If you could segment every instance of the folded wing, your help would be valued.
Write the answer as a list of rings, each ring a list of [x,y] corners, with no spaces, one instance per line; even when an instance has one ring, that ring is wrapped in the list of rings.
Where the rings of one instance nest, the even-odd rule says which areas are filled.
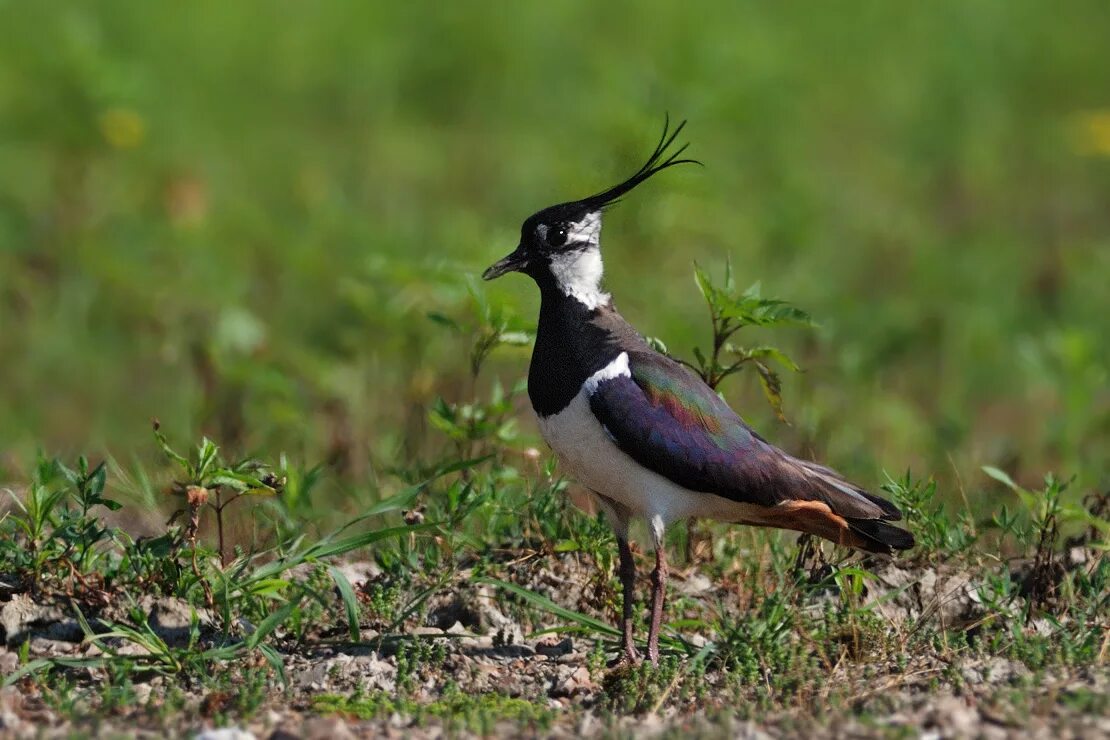
[[[875,538],[879,534],[879,544],[900,549],[913,545],[911,536],[889,525],[852,525],[853,520],[898,520],[902,515],[894,505],[855,486],[829,468],[794,458],[760,438],[723,400],[688,369],[670,359],[651,352],[629,353],[629,374],[601,380],[589,399],[591,409],[618,447],[642,465],[692,491],[711,493],[739,502],[771,507],[790,502],[818,502],[827,506],[831,514],[844,520],[861,536]],[[887,529],[906,535],[893,536]]]

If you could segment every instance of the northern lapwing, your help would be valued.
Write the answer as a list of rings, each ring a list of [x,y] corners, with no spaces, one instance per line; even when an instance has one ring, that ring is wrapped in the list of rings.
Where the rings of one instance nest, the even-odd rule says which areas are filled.
[[[886,522],[902,518],[898,507],[846,480],[832,469],[794,457],[767,442],[694,373],[656,350],[616,311],[609,294],[602,291],[601,225],[604,209],[662,169],[695,161],[681,158],[686,146],[668,153],[686,122],[669,132],[667,124],[649,159],[628,179],[591,197],[547,207],[524,220],[517,249],[487,269],[482,277],[488,281],[511,271],[524,272],[540,287],[541,305],[527,388],[542,434],[572,478],[595,494],[615,532],[619,548],[619,574],[623,585],[622,661],[637,660],[631,629],[635,566],[628,540],[629,519],[642,516],[647,522],[655,550],[647,656],[654,665],[659,661],[658,642],[668,570],[663,541],[665,527],[673,521],[694,517],[807,532],[853,548],[884,553],[913,547],[912,534]]]

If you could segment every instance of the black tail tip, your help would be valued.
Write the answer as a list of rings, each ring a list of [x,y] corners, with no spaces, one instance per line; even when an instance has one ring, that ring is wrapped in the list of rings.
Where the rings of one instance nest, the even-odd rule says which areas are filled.
[[[883,511],[883,519],[891,521],[897,521],[902,519],[903,515],[900,509],[894,504],[886,499],[863,490],[859,492]]]
[[[863,548],[873,552],[889,553],[893,550],[907,550],[913,548],[915,544],[914,537],[910,532],[877,519],[848,519],[849,525],[853,532],[862,536],[866,543]]]

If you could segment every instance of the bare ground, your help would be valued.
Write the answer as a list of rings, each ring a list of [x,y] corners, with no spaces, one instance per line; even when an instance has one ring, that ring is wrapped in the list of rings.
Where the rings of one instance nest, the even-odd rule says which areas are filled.
[[[876,577],[859,597],[870,620],[837,634],[835,644],[801,646],[809,662],[785,669],[757,654],[750,666],[711,660],[692,673],[689,657],[672,653],[657,672],[646,667],[610,669],[594,635],[534,632],[566,623],[459,572],[456,586],[432,598],[398,636],[383,637],[367,622],[357,643],[349,641],[340,630],[322,630],[310,641],[281,645],[287,683],[285,687],[260,658],[226,666],[226,677],[209,681],[150,673],[133,675],[114,697],[104,687],[118,685],[103,667],[67,669],[61,684],[26,678],[0,691],[0,737],[203,735],[210,738],[520,736],[889,737],[1110,738],[1110,632],[1096,661],[1082,665],[1059,661],[1032,669],[1003,645],[976,645],[975,637],[991,619],[978,598],[979,573],[967,567],[871,562]],[[96,657],[65,603],[15,595],[2,605],[0,617],[8,647],[0,651],[0,673],[7,675],[34,657]],[[506,564],[500,576],[571,609],[611,619],[612,586],[585,557],[550,555]],[[711,581],[691,569],[675,574],[669,619],[694,619],[722,608],[741,616],[754,607],[742,583]],[[171,644],[188,638],[190,608],[176,599],[148,597],[137,601],[152,626]],[[383,577],[372,563],[345,566],[364,594]],[[1052,634],[1066,614],[1018,625],[1019,634]],[[818,611],[829,608],[841,594],[815,591],[797,608]],[[695,647],[709,638],[691,621],[675,630]],[[115,621],[123,616],[120,607],[109,605],[97,617]],[[944,644],[947,635],[969,636],[962,649]],[[783,633],[782,643],[796,644],[804,635]],[[796,678],[784,683],[776,670],[797,672]],[[1078,552],[1071,559],[1081,562],[1094,554]],[[118,645],[120,655],[136,646]]]

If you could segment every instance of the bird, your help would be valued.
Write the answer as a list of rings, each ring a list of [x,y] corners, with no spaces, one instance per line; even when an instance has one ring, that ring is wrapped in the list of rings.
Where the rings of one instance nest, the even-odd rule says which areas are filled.
[[[623,601],[618,665],[639,663],[633,632],[636,567],[629,540],[630,522],[645,519],[654,550],[647,659],[657,667],[668,567],[663,541],[667,525],[696,516],[731,523],[795,530],[863,551],[888,554],[914,547],[912,533],[891,524],[903,516],[895,504],[852,483],[832,469],[788,454],[762,437],[693,371],[652,347],[618,312],[610,295],[602,290],[603,265],[600,240],[603,213],[629,192],[659,172],[682,164],[702,164],[682,156],[689,145],[673,148],[686,120],[672,130],[667,116],[660,139],[644,164],[627,179],[594,195],[541,209],[523,221],[518,247],[484,271],[483,278],[489,281],[511,272],[524,273],[538,285],[540,307],[526,390],[542,435],[566,473],[594,495],[615,533]]]

